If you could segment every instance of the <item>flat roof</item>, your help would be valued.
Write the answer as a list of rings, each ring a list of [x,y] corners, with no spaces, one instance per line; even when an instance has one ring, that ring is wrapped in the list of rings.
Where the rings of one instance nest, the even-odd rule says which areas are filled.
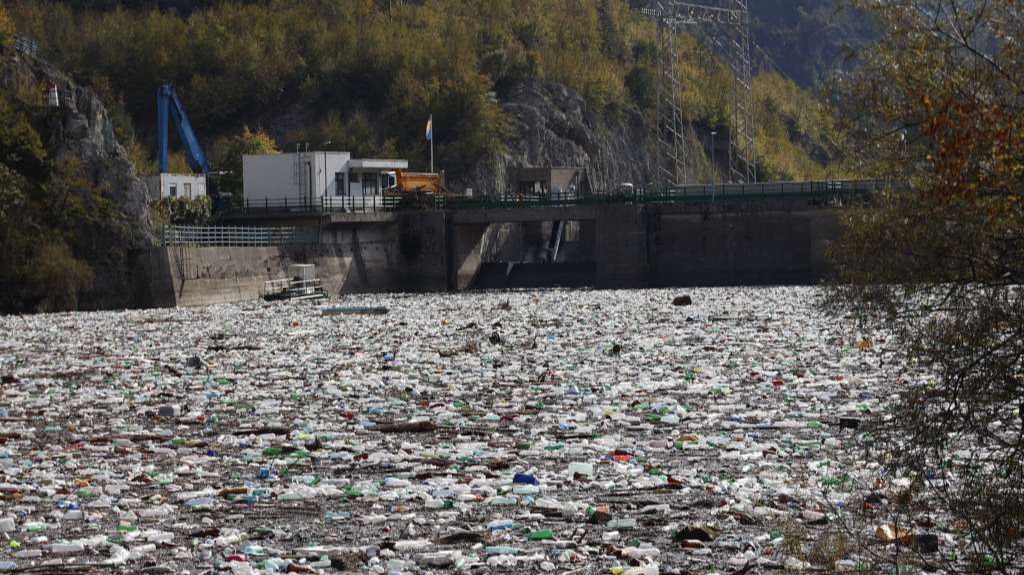
[[[312,150],[308,151],[274,153],[266,154],[243,154],[243,157],[250,158],[283,157],[299,155],[310,155],[334,157],[347,156],[351,156],[351,152],[327,151]]]
[[[168,172],[150,176],[145,176],[145,178],[152,179],[160,179],[166,176],[168,177],[177,178],[205,179],[207,176],[204,174],[180,173],[172,173]]]
[[[349,169],[371,169],[375,170],[394,169],[408,169],[408,160],[384,159],[354,159],[349,161]]]

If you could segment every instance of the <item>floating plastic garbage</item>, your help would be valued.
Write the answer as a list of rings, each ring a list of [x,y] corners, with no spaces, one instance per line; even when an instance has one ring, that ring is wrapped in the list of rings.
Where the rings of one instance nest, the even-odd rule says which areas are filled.
[[[322,316],[364,315],[387,315],[390,310],[384,307],[325,307],[322,312]]]
[[[534,476],[525,474],[516,474],[513,479],[513,484],[528,485],[538,485],[541,483]]]
[[[594,477],[594,468],[593,464],[589,463],[574,462],[569,465],[568,472],[571,476],[579,475],[587,477]]]
[[[856,448],[865,420],[891,397],[891,380],[881,367],[898,361],[886,338],[871,336],[872,346],[856,345],[865,336],[814,309],[813,288],[692,290],[685,312],[672,303],[679,294],[666,291],[580,291],[346,296],[345,303],[323,307],[311,302],[259,303],[190,309],[0,317],[0,573],[102,563],[110,572],[256,574],[285,573],[608,573],[626,575],[740,571],[752,560],[760,570],[832,571],[836,565],[809,565],[782,525],[806,529],[805,541],[826,530],[838,503],[879,513],[886,500],[855,498],[855,485],[873,485],[886,472]],[[912,544],[915,534],[880,517],[865,526],[865,537]],[[948,556],[956,540],[946,528],[924,543]],[[854,549],[841,560],[856,566],[863,560]]]

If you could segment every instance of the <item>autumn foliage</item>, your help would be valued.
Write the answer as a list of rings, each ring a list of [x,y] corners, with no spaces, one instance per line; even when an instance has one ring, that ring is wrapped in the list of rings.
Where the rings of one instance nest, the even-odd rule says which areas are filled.
[[[897,0],[882,2],[856,0],[852,3],[873,14],[886,34],[876,47],[862,54],[861,70],[840,82],[850,149],[861,171],[891,181],[890,189],[870,204],[846,211],[844,237],[830,248],[838,276],[826,302],[828,308],[858,320],[862,329],[881,329],[899,342],[905,358],[891,374],[897,393],[889,410],[876,423],[871,447],[888,472],[885,481],[905,481],[897,510],[910,525],[925,514],[948,516],[958,547],[958,563],[945,568],[955,571],[1019,573],[1024,566],[1019,550],[1024,512],[1024,296],[1024,119],[1024,55],[1018,40],[1024,32],[1024,6],[1014,0]]]
[[[119,138],[132,149],[137,166],[147,172],[153,163],[137,152],[154,149],[153,97],[157,86],[168,80],[176,85],[204,145],[215,148],[245,125],[265,130],[283,150],[297,143],[333,142],[329,148],[356,147],[362,156],[398,155],[423,163],[430,155],[422,133],[426,118],[435,116],[437,162],[454,178],[522,134],[510,134],[502,99],[519,81],[535,78],[562,84],[582,95],[595,115],[613,118],[633,109],[649,115],[656,98],[658,54],[655,24],[622,0],[439,0],[389,3],[372,0],[287,0],[202,2],[187,10],[159,10],[150,2],[58,2],[50,0],[11,0],[10,13],[25,34],[39,40],[44,57],[83,84],[97,87],[117,123]],[[724,130],[729,122],[731,75],[727,67],[693,36],[679,35],[682,102],[686,119],[696,125]],[[792,139],[786,127],[807,125],[786,107],[796,93],[800,102],[813,99],[793,85],[785,94],[764,96],[775,103],[758,110],[772,133],[765,132],[766,173],[781,179],[821,177],[823,168],[814,152],[819,127]]]

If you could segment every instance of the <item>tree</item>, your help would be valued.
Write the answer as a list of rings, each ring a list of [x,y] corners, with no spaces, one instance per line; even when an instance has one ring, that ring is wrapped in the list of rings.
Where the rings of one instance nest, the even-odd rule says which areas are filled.
[[[81,251],[86,251],[102,234],[97,233],[100,227],[116,220],[116,216],[103,208],[101,198],[91,197],[95,190],[81,181],[74,165],[53,169],[51,180],[43,184],[24,177],[0,161],[0,235],[0,311],[72,311],[78,307],[79,296],[91,288],[95,277],[91,266],[73,253],[71,242],[82,244]]]
[[[223,195],[229,195],[237,206],[241,204],[243,196],[243,155],[274,154],[280,152],[272,138],[262,130],[251,131],[248,126],[244,126],[242,132],[237,135],[218,142],[214,147],[215,165],[225,174],[219,178],[219,193]]]
[[[654,74],[647,68],[638,66],[632,69],[625,78],[625,85],[629,93],[633,100],[640,108],[645,110],[653,107],[655,101],[657,88]]]
[[[0,3],[0,46],[9,46],[14,42],[15,30],[13,22],[10,18],[5,8]]]
[[[163,198],[150,204],[152,218],[157,225],[203,226],[209,224],[212,214],[212,201],[207,197],[203,196],[196,198]]]
[[[59,238],[43,242],[27,267],[26,275],[28,286],[42,298],[36,311],[45,312],[75,311],[78,307],[79,294],[92,286],[95,276],[90,266],[74,257],[68,245]]]
[[[901,497],[902,502],[951,514],[960,530],[964,554],[977,570],[1019,572],[1024,561],[1014,547],[1021,543],[1024,520],[1024,289],[1024,191],[1024,52],[1016,40],[1024,30],[1024,7],[1013,1],[977,2],[973,0],[853,0],[854,5],[875,17],[886,36],[863,56],[859,72],[839,82],[859,170],[898,183],[869,205],[848,211],[843,239],[832,247],[838,281],[826,302],[840,313],[850,312],[868,327],[884,328],[896,337],[909,369],[895,376],[903,382],[889,412],[878,422],[876,451],[892,475],[909,481]]]
[[[617,60],[622,60],[626,52],[626,45],[616,20],[615,7],[612,0],[601,0],[598,11],[600,22],[599,22],[601,38],[601,43],[603,53],[610,58]]]
[[[655,22],[621,0],[440,0],[405,2],[387,14],[376,0],[326,0],[307,2],[257,0],[116,2],[112,0],[10,0],[5,3],[20,33],[37,39],[48,60],[81,83],[93,85],[108,105],[118,134],[141,174],[156,171],[144,150],[155,149],[154,90],[165,81],[175,83],[202,143],[236,136],[241,125],[267,125],[273,133],[302,135],[309,143],[332,140],[336,149],[344,137],[314,138],[323,123],[360,125],[363,118],[374,137],[358,146],[391,151],[417,162],[430,156],[421,131],[426,118],[433,114],[438,124],[437,158],[453,182],[478,172],[476,165],[515,135],[502,133],[510,112],[499,102],[526,79],[556,82],[582,95],[598,116],[614,117],[636,100],[643,106],[653,99],[648,73],[656,68],[658,57]],[[693,36],[679,34],[683,112],[688,121],[705,126],[722,124],[728,113],[732,72],[705,51]],[[766,156],[769,174],[809,173],[820,158],[811,139],[800,133],[792,138],[800,144],[780,148],[765,140],[759,146],[780,151]],[[237,194],[241,188],[240,173],[214,161],[216,167],[234,171],[223,183]]]

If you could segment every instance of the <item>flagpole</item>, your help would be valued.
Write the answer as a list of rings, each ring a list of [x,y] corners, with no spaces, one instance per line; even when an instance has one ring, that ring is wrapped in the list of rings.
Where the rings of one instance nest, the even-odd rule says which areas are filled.
[[[430,139],[430,157],[431,155],[430,166],[431,164],[430,172],[434,174],[434,139],[433,134],[432,113],[430,119],[431,130]]]

